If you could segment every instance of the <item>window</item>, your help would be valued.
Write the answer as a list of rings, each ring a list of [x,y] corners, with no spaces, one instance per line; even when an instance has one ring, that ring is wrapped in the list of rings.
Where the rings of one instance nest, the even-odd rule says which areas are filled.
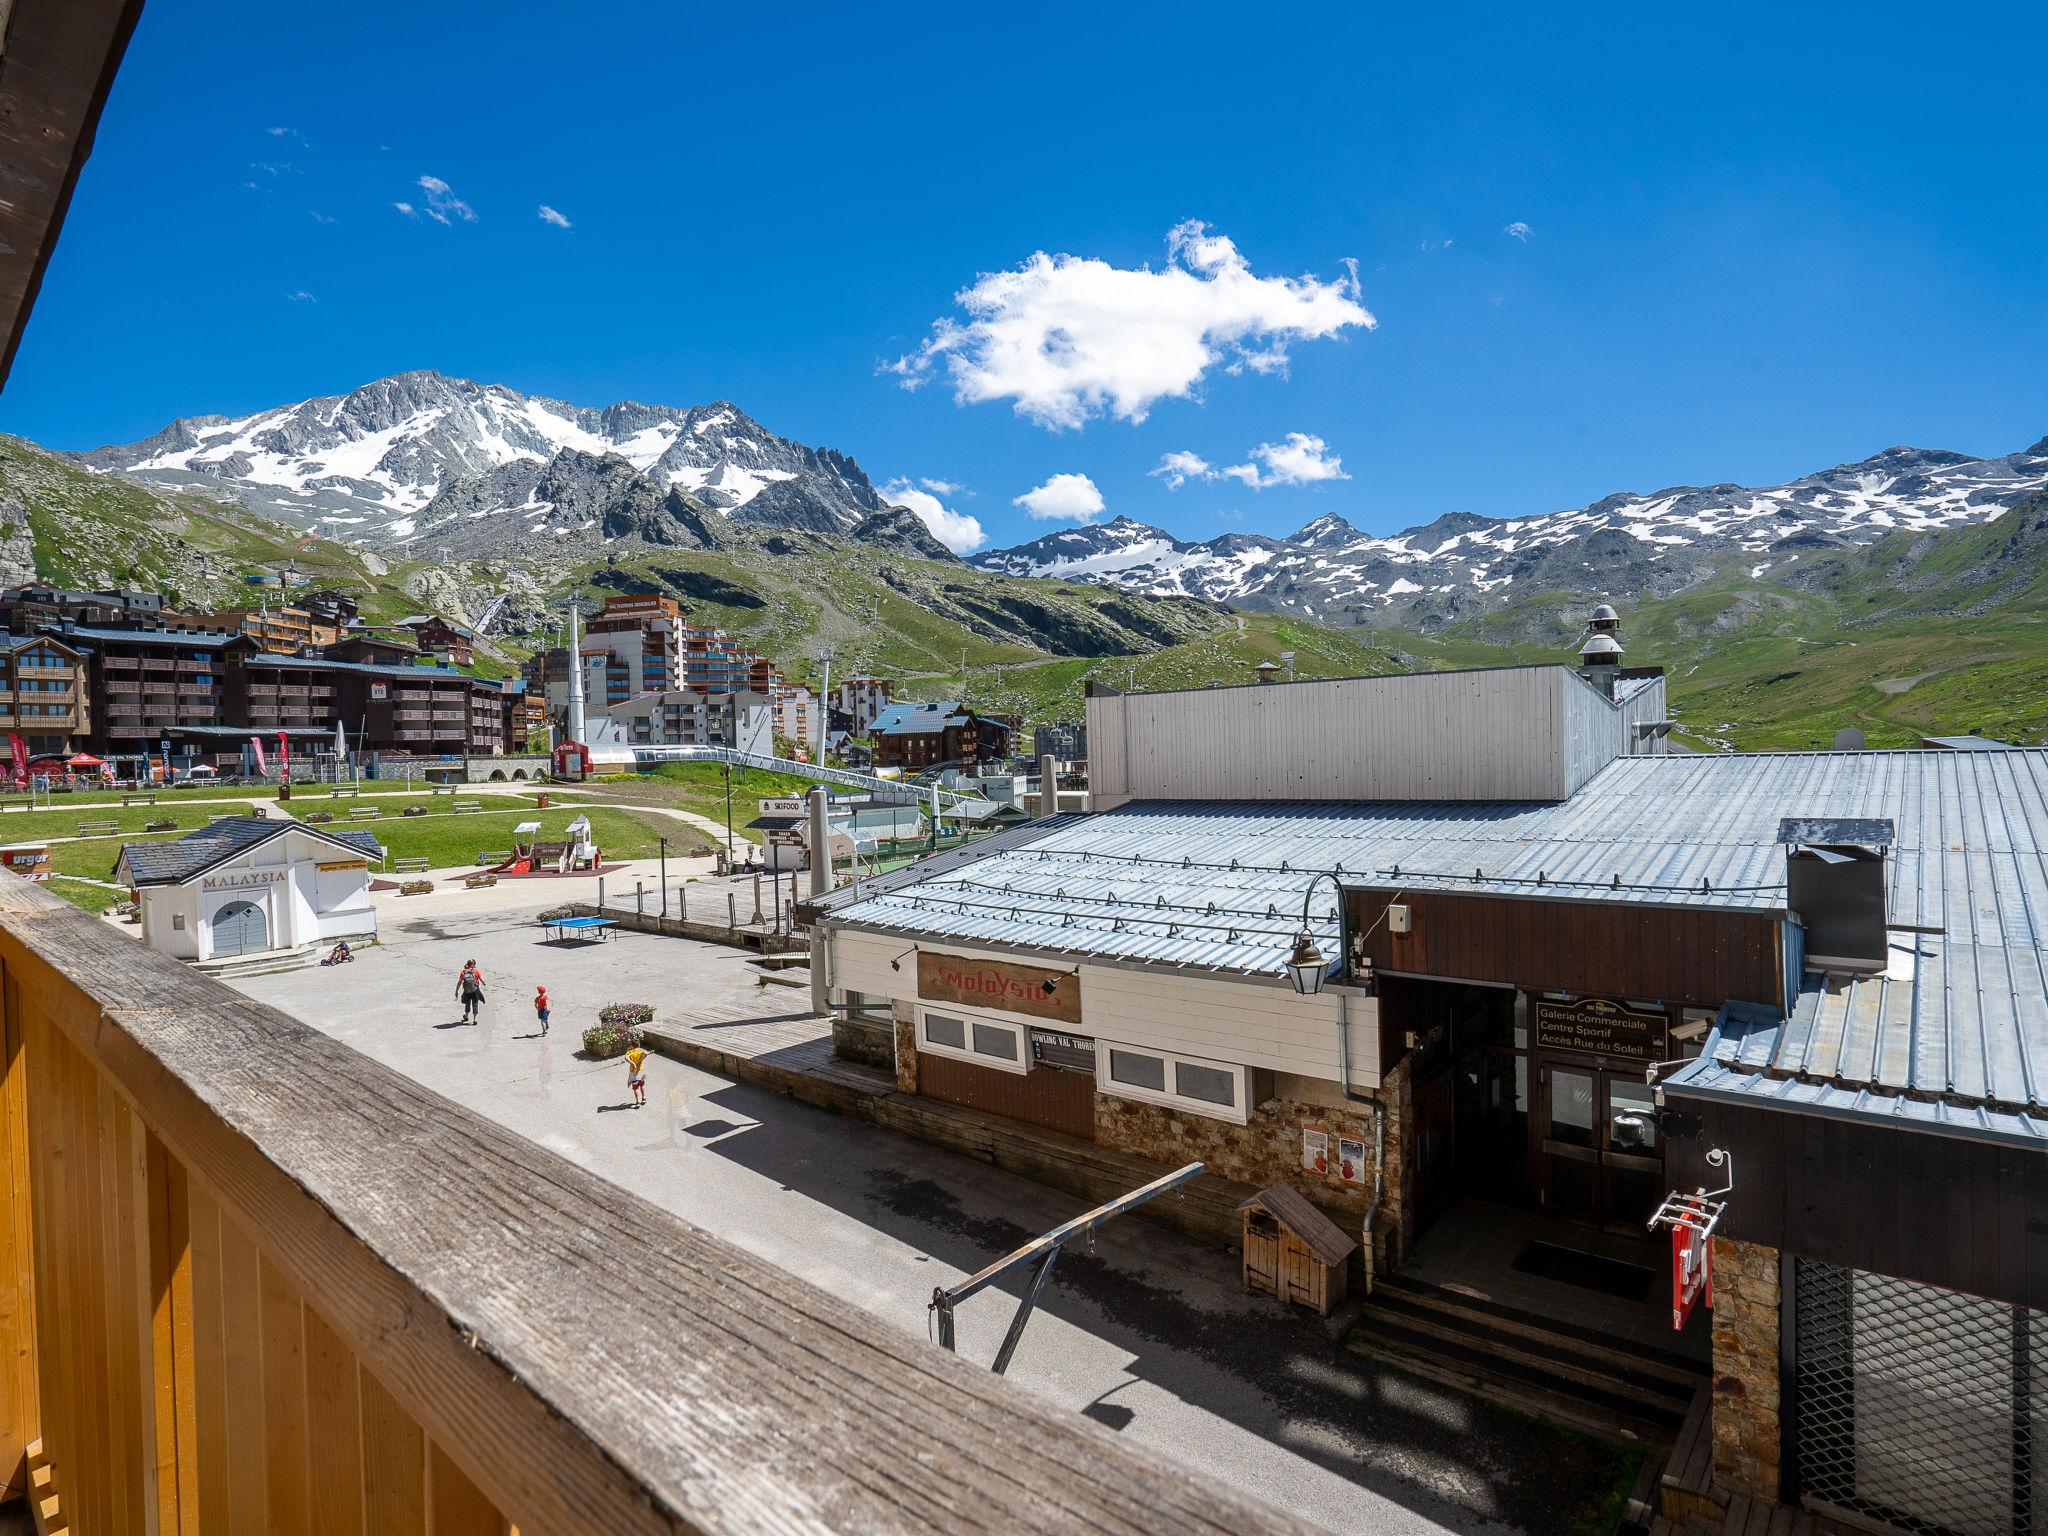
[[[1162,1104],[1196,1114],[1243,1124],[1248,1117],[1249,1072],[1240,1066],[1105,1042],[1098,1054],[1098,1089],[1104,1094]]]
[[[1022,1075],[1030,1072],[1030,1057],[1024,1025],[997,1017],[921,1010],[918,1023],[919,1049]]]

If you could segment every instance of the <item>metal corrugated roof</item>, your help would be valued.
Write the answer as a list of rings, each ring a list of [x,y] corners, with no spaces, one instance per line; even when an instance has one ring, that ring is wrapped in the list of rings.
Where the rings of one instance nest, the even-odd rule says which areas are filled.
[[[1021,830],[1025,843],[943,872],[914,866],[907,884],[830,907],[831,921],[945,937],[1269,974],[1280,972],[1311,875],[1333,870],[1349,885],[1771,911],[1784,908],[1785,854],[1777,839],[1782,818],[1886,817],[1898,829],[1887,867],[1893,920],[1946,931],[1946,945],[2043,948],[2048,895],[2048,750],[1994,753],[1902,752],[1656,756],[1616,760],[1565,803],[1279,802],[1139,802],[1096,816]],[[1318,939],[1332,938],[1333,898],[1323,890]]]
[[[1773,1008],[1732,1003],[1724,1009],[1698,1058],[1663,1082],[1668,1095],[1734,1099],[1811,1113],[1878,1120],[1924,1130],[2041,1145],[2048,1142],[2042,1073],[2048,1051],[2048,999],[2043,999],[2042,953],[2034,948],[1943,947],[1936,939],[1918,936],[1897,948],[1882,977],[1807,974],[1789,1019]]]

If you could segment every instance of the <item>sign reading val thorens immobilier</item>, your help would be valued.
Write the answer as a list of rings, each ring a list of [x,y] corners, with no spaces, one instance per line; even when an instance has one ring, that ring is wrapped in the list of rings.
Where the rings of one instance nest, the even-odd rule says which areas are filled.
[[[924,1000],[956,1003],[1072,1023],[1081,1022],[1081,1001],[1077,974],[1001,962],[979,961],[921,951],[917,955],[919,997]]]
[[[1636,1009],[1617,1001],[1594,998],[1566,1002],[1539,1000],[1534,1003],[1536,1048],[1572,1052],[1646,1063],[1667,1060],[1669,1016],[1665,1011]]]

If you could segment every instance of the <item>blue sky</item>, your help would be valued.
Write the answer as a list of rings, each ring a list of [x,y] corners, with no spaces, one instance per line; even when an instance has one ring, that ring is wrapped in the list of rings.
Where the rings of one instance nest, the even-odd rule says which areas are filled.
[[[1127,513],[1191,537],[1291,530],[1328,511],[1384,532],[1458,509],[1513,516],[1681,482],[1773,481],[1904,442],[1998,454],[2048,433],[2048,230],[2043,121],[2030,64],[2048,40],[2042,9],[1547,7],[796,7],[495,4],[293,6],[154,0],[129,53],[0,411],[0,428],[70,449],[140,437],[182,413],[251,411],[423,366],[580,402],[733,400],[779,433],[852,452],[877,481],[946,486],[928,496],[1000,546],[1080,518]]]

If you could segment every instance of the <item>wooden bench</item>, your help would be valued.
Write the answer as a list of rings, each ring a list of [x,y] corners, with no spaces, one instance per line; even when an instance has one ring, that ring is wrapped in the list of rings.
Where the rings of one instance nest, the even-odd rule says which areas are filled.
[[[335,798],[354,797],[360,794],[360,790],[353,786],[337,785],[328,790],[329,796]]]
[[[374,806],[354,806],[349,808],[350,819],[359,821],[363,820],[378,819],[383,815],[382,807]]]
[[[428,859],[424,856],[402,856],[392,860],[392,870],[397,873],[422,873],[428,868]]]
[[[121,830],[120,822],[112,819],[86,819],[79,822],[76,828],[76,835],[83,837],[92,837],[118,834]]]
[[[480,812],[482,808],[479,801],[472,799],[467,800],[461,799],[455,799],[451,808],[457,813],[470,812]]]
[[[427,793],[433,796],[453,796],[456,792],[453,785],[434,785],[428,787]]]
[[[508,862],[512,856],[511,851],[486,851],[478,854],[475,861],[478,865],[493,865]]]
[[[158,795],[152,794],[128,794],[121,797],[120,802],[124,807],[141,806],[155,806],[158,802]]]

